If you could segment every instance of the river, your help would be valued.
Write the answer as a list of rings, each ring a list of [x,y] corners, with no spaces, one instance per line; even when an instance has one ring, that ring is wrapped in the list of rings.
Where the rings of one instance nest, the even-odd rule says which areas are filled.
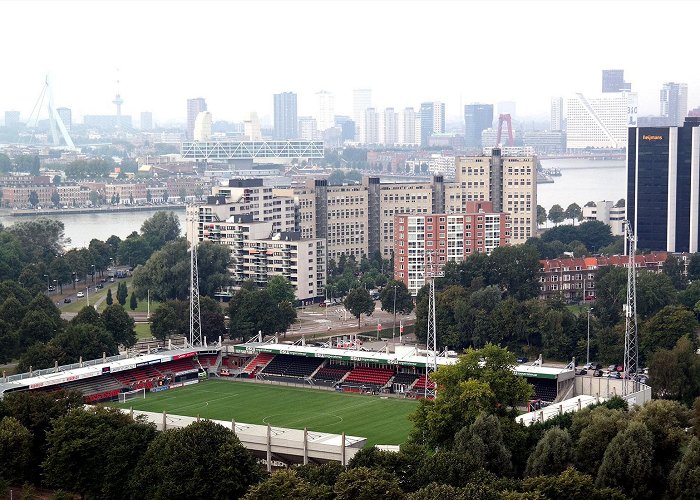
[[[144,221],[155,214],[159,210],[134,212],[74,214],[53,214],[47,217],[63,221],[65,228],[65,236],[70,239],[69,248],[87,247],[91,239],[96,238],[104,241],[112,235],[124,238],[134,231],[139,231]],[[0,222],[7,227],[17,222],[32,220],[27,216],[17,217],[0,215]],[[173,210],[179,219],[183,236],[185,228],[185,210]]]
[[[601,161],[570,159],[542,160],[543,168],[559,168],[563,175],[553,178],[555,183],[538,184],[538,204],[549,210],[553,204],[559,204],[565,209],[570,203],[577,203],[582,206],[589,201],[611,200],[615,201],[626,197],[626,174],[624,161]],[[151,211],[89,214],[58,214],[50,216],[64,222],[66,237],[71,240],[69,247],[77,248],[87,246],[92,238],[97,238],[104,241],[113,234],[123,238],[134,231],[139,231],[143,222],[158,210]],[[0,215],[0,223],[7,226],[20,221],[29,220],[29,217],[14,217]],[[175,210],[184,235],[185,223],[185,210]]]

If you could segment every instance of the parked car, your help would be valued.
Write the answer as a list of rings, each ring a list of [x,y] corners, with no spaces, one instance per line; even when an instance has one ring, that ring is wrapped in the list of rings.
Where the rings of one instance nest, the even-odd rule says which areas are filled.
[[[622,376],[620,372],[615,371],[611,371],[604,375],[608,378],[622,379]]]
[[[82,292],[78,292],[77,295],[77,297],[80,298],[84,297],[84,292],[80,291]]]
[[[585,375],[587,374],[587,370],[584,368],[580,368],[582,369],[578,369],[575,371],[575,375]]]
[[[593,372],[593,376],[596,377],[602,377],[603,375],[603,371],[599,369],[597,369]]]
[[[529,361],[527,357],[519,357],[515,360],[519,363],[527,363]]]
[[[105,288],[103,287],[105,286],[101,283],[98,283],[96,286],[96,288],[101,289]]]
[[[65,297],[63,302],[66,303],[71,303],[71,299],[69,297]]]

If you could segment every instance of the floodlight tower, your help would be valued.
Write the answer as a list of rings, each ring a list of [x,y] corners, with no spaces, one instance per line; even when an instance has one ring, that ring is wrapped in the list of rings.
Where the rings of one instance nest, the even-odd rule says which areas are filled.
[[[197,250],[197,241],[193,240],[190,251],[191,255],[190,266],[191,264],[190,289],[190,337],[189,341],[191,346],[203,346],[201,327],[200,300],[198,273]]]
[[[435,278],[444,276],[444,272],[436,271],[436,264],[433,262],[434,252],[430,251],[426,253],[427,261],[425,273],[425,279],[430,281],[427,323],[426,348],[426,363],[425,398],[436,396],[436,387],[429,387],[431,383],[430,374],[437,370],[437,346],[436,319]]]
[[[638,330],[636,310],[636,270],[635,265],[636,243],[636,238],[632,230],[630,222],[626,220],[623,223],[625,230],[625,249],[628,255],[627,278],[627,300],[624,308],[626,324],[624,346],[624,363],[625,377],[623,387],[623,396],[636,392],[638,388],[638,382],[636,379],[636,373],[638,369]],[[630,380],[632,380],[632,388],[630,388]]]

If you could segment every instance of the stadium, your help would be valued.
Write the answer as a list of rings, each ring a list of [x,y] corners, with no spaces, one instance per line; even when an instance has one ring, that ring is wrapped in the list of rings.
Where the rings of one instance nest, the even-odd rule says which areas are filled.
[[[0,382],[0,395],[18,391],[53,391],[61,389],[80,391],[88,404],[109,404],[133,415],[142,415],[161,430],[184,426],[200,418],[211,419],[234,430],[243,444],[269,466],[339,461],[344,464],[362,447],[376,445],[392,449],[406,440],[412,425],[409,418],[420,398],[431,397],[435,388],[433,382],[426,378],[426,353],[413,346],[395,345],[395,352],[375,351],[278,343],[272,341],[202,347],[184,346],[141,355],[123,355],[6,377]],[[576,411],[603,398],[622,394],[620,380],[575,377],[573,368],[546,367],[536,363],[514,367],[514,371],[533,385],[535,406],[518,418],[525,426],[565,411]],[[628,397],[632,403],[641,403],[650,398],[649,389],[645,387]],[[437,366],[456,363],[457,357],[438,356]]]

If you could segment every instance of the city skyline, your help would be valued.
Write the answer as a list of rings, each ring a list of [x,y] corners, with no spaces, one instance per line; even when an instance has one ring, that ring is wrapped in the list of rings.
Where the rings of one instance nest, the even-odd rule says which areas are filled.
[[[87,114],[113,114],[118,79],[124,114],[138,116],[141,111],[151,111],[158,124],[184,123],[184,101],[195,96],[205,97],[215,120],[239,121],[253,109],[262,118],[273,117],[271,95],[287,90],[299,94],[299,116],[318,114],[317,92],[325,89],[335,95],[335,113],[352,115],[353,88],[370,88],[375,109],[417,107],[424,101],[446,102],[446,118],[451,121],[463,115],[463,105],[475,102],[494,103],[506,100],[517,102],[519,116],[548,120],[551,97],[579,92],[598,93],[601,70],[620,68],[639,96],[640,115],[658,114],[658,92],[665,81],[687,82],[689,108],[700,105],[700,80],[692,68],[667,55],[666,44],[648,43],[643,51],[634,48],[641,34],[648,33],[651,41],[673,35],[678,47],[692,41],[689,30],[665,31],[680,4],[666,1],[663,9],[630,11],[628,3],[584,2],[577,6],[537,2],[526,5],[508,2],[432,3],[406,2],[398,10],[394,2],[335,2],[325,5],[322,13],[315,2],[287,3],[275,2],[197,3],[197,7],[208,19],[206,27],[191,26],[191,6],[176,3],[168,7],[168,23],[153,23],[163,12],[161,3],[81,3],[43,4],[39,8],[45,15],[34,21],[34,33],[50,32],[55,23],[69,17],[75,30],[62,30],[60,38],[65,46],[81,47],[80,58],[72,51],[52,51],[17,23],[11,23],[0,36],[5,45],[22,39],[22,50],[7,53],[6,67],[16,68],[13,78],[0,81],[0,110],[20,110],[23,120],[29,115],[47,73],[51,74],[57,106],[71,108],[75,122]],[[368,57],[379,46],[398,47],[397,33],[400,27],[421,22],[427,6],[437,14],[445,14],[425,28],[430,44],[411,43],[407,50],[393,52],[391,59]],[[219,52],[229,50],[232,31],[238,40],[253,41],[253,48],[233,52],[237,68],[252,68],[248,79],[238,70],[232,75],[227,64],[221,65]],[[105,37],[98,23],[93,22],[108,12],[115,25],[129,26],[129,32],[149,34],[145,37]],[[493,23],[470,23],[470,38],[494,40],[492,49],[469,50],[464,44],[464,21],[471,18],[493,19]],[[38,3],[10,2],[7,6],[18,18],[33,17]],[[504,69],[518,79],[488,77],[494,53],[501,54]],[[335,19],[343,17],[343,25],[374,33],[373,37],[338,37],[339,27]],[[501,33],[518,33],[527,25],[530,36],[520,40],[514,54],[507,37],[492,37],[495,28]],[[324,61],[317,69],[299,71],[293,53]],[[198,61],[195,69],[173,73],[185,60]],[[577,8],[576,25],[563,22],[571,8]],[[275,60],[275,65],[254,64],[262,54]],[[273,48],[273,39],[281,36],[286,40],[283,49]],[[606,37],[589,37],[591,25]],[[296,16],[307,29],[287,22]],[[463,55],[453,57],[456,46],[465,47]],[[425,78],[409,78],[409,74],[426,74]],[[190,34],[186,37],[172,37],[178,32]],[[429,77],[433,67],[440,78]]]

